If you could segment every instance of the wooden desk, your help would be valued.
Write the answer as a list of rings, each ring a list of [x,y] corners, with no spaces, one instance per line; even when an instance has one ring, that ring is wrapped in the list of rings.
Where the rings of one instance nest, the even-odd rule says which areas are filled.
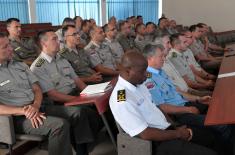
[[[109,106],[109,98],[115,85],[117,81],[117,79],[114,79],[111,81],[112,89],[110,89],[104,93],[100,93],[95,95],[82,96],[78,96],[75,100],[71,101],[72,102],[65,103],[65,106],[70,106],[86,104],[93,104],[95,105],[98,112],[102,119],[107,130],[111,140],[113,144],[115,149],[117,149],[117,147],[115,139],[107,120],[104,113],[106,112]]]
[[[205,121],[205,125],[210,125],[231,124],[235,124],[235,76],[231,76],[231,77],[218,78],[216,82],[215,88],[212,96],[212,100],[210,101],[210,105],[207,113]],[[219,74],[229,73],[231,72],[235,72],[235,52],[232,52],[225,54],[221,65]],[[227,56],[230,55],[232,56]]]

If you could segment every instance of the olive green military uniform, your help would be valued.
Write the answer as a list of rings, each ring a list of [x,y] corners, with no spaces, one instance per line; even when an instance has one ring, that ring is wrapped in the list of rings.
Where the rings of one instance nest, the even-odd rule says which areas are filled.
[[[79,93],[77,92],[73,93],[76,87],[75,81],[74,80],[78,77],[71,66],[67,60],[58,55],[54,58],[51,57],[42,51],[39,56],[33,63],[30,68],[35,74],[38,77],[40,85],[44,94],[51,90],[55,90],[61,93],[65,94],[74,95]],[[97,121],[98,116],[96,112],[91,109],[84,106],[64,106],[60,104],[59,105],[57,101],[53,103],[51,108],[46,108],[45,111],[50,114],[57,116],[62,117],[69,121],[71,125],[71,134],[72,132],[74,142],[77,144],[92,142],[94,141],[95,135],[99,128],[99,121]]]
[[[33,39],[26,39],[26,38],[19,40],[21,41],[14,40],[16,39],[8,38],[10,39],[10,43],[14,50],[14,59],[23,61],[26,60],[32,60],[32,61],[36,59],[38,55],[38,51],[39,49],[37,45],[36,44]]]
[[[24,63],[18,62],[13,60],[3,64],[0,64],[0,103],[5,105],[22,107],[26,105],[31,104],[34,100],[34,93],[32,87],[38,80]],[[22,133],[38,135],[48,136],[48,149],[49,155],[72,155],[72,150],[70,140],[69,124],[66,120],[57,117],[47,116],[47,119],[43,121],[43,125],[40,126],[40,128],[32,128],[31,121],[24,116],[14,116],[15,131],[18,133]]]
[[[124,51],[122,47],[118,41],[116,39],[112,40],[111,40],[107,38],[105,38],[104,44],[108,45],[110,47],[112,54],[114,58],[117,63],[120,63],[121,59],[122,55],[123,57]]]
[[[130,37],[127,37],[120,33],[119,35],[118,33],[117,39],[118,41],[121,45],[124,50],[125,51],[129,49],[134,49],[135,47],[134,39]]]
[[[85,45],[87,45],[89,43],[90,39],[90,38],[85,32],[81,31],[79,32],[80,38],[80,42]]]
[[[59,52],[61,56],[61,57],[65,58],[71,65],[73,68],[76,74],[80,77],[86,77],[90,76],[96,72],[92,69],[92,65],[88,55],[87,54],[83,49],[71,49],[67,47],[65,47]]]
[[[194,75],[184,56],[179,52],[174,49],[170,49],[172,50],[170,51],[168,56],[167,56],[168,58],[173,64],[182,77],[185,76],[187,76],[190,80],[194,81],[196,80]]]
[[[116,68],[116,63],[115,58],[114,60],[110,47],[105,44],[98,45],[91,41],[85,48],[85,50],[89,56],[89,58],[92,64],[92,67],[94,67],[100,64],[108,68],[115,70]]]
[[[142,52],[145,46],[149,43],[152,43],[148,41],[145,39],[146,38],[139,35],[137,35],[134,41],[135,41],[135,44],[136,46],[139,50],[140,51]]]

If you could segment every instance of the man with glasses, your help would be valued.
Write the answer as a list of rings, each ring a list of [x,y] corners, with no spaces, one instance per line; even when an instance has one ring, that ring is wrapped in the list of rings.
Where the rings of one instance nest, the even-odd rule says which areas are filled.
[[[119,63],[123,54],[124,54],[124,51],[122,47],[118,41],[116,40],[117,32],[116,26],[110,24],[106,24],[103,28],[103,29],[105,33],[106,37],[104,41],[104,44],[108,45],[110,48],[112,52],[113,56],[117,63]]]
[[[98,83],[102,81],[102,77],[100,73],[93,70],[91,61],[90,60],[87,54],[84,50],[78,47],[78,45],[80,42],[80,38],[79,34],[74,26],[68,25],[70,26],[67,26],[62,29],[62,33],[65,41],[65,46],[64,48],[60,50],[60,54],[63,58],[67,59],[72,66],[77,75],[78,75],[83,82],[88,83]]]

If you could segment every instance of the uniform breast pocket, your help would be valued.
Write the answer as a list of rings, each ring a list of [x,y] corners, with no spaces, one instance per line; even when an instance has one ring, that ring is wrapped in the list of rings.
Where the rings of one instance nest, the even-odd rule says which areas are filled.
[[[22,72],[24,71],[20,72],[19,73],[19,77],[23,80],[28,80],[28,78],[26,74],[26,72]]]
[[[0,93],[3,94],[10,92],[12,87],[12,82],[9,80],[4,80],[0,82]]]
[[[68,67],[63,67],[62,72],[64,76],[69,76],[70,74],[70,68]]]

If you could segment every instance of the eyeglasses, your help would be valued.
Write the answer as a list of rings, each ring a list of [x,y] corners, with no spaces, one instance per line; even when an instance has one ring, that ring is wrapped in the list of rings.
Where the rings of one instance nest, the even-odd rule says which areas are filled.
[[[66,35],[66,37],[71,36],[76,37],[74,36],[80,37],[78,32],[76,32],[70,35]]]

